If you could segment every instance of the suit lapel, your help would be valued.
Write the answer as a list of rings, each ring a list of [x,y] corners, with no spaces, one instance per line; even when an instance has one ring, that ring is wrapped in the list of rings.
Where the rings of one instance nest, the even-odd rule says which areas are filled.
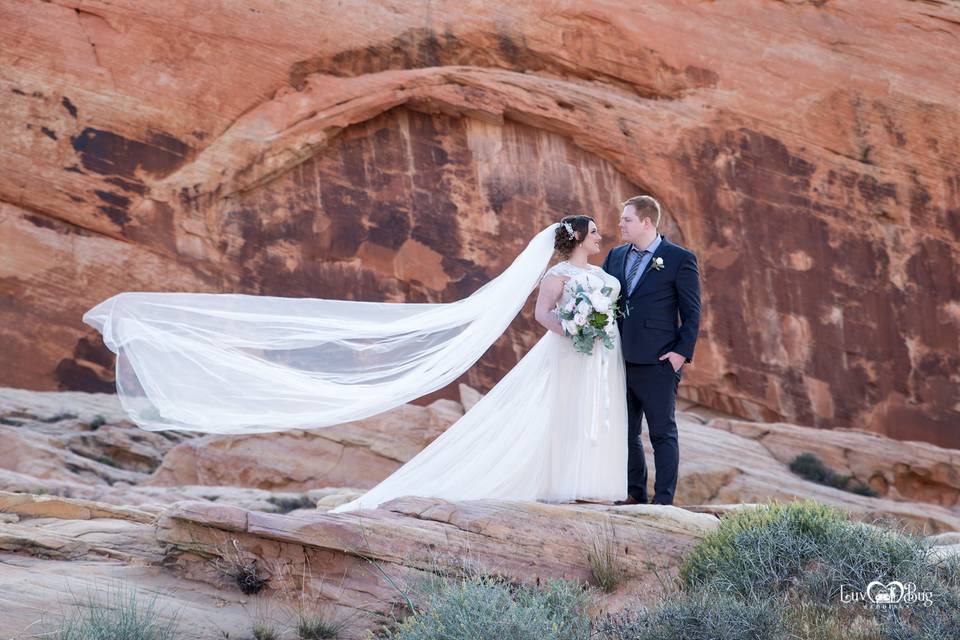
[[[636,287],[630,295],[631,298],[635,296],[643,287],[648,278],[649,272],[653,270],[653,265],[656,258],[661,256],[667,248],[668,244],[666,237],[661,234],[661,242],[653,254],[644,271],[640,276]]]

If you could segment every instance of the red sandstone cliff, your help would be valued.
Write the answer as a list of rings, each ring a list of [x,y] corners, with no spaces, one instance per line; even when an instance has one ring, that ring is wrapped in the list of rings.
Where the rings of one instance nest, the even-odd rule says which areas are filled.
[[[680,390],[688,399],[748,417],[827,427],[853,427],[960,448],[960,108],[960,4],[943,2],[855,1],[729,2],[387,2],[275,3],[7,2],[0,9],[0,350],[4,357],[0,385],[42,389],[110,390],[112,356],[79,318],[88,307],[121,290],[235,291],[276,295],[401,300],[452,300],[467,294],[502,269],[536,230],[568,211],[593,213],[612,246],[617,201],[639,192],[652,193],[666,206],[665,235],[699,253],[704,283],[704,317],[696,358]],[[487,389],[541,333],[527,313],[467,377],[472,384]]]

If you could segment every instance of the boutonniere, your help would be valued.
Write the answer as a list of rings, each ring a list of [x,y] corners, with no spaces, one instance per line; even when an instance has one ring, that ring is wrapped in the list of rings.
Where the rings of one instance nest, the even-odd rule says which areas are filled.
[[[661,257],[657,257],[653,259],[652,268],[656,270],[660,270],[664,268],[664,262]]]

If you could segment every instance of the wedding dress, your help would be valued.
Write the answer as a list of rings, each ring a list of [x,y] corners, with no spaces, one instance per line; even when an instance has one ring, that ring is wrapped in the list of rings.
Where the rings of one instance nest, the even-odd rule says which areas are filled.
[[[374,508],[388,500],[405,495],[436,497],[452,500],[491,498],[561,502],[576,500],[611,501],[627,498],[627,412],[625,394],[625,367],[621,354],[619,333],[613,329],[613,350],[596,343],[590,356],[574,349],[571,339],[549,330],[531,349],[485,396],[430,444],[376,486],[354,500],[330,510],[340,512]],[[562,261],[545,272],[564,278],[577,277],[596,278],[613,289],[610,298],[616,301],[620,287],[618,279],[593,265],[583,268]],[[558,304],[563,307],[570,299],[570,291],[565,287]]]
[[[504,271],[465,299],[447,303],[394,303],[234,294],[129,291],[116,294],[86,311],[82,320],[102,333],[104,344],[116,354],[116,389],[122,406],[136,426],[153,431],[172,429],[222,434],[243,434],[326,427],[373,416],[445,387],[465,372],[509,326],[541,279],[554,253],[555,223],[540,231]],[[625,377],[618,333],[613,335],[613,350],[596,343],[591,356],[575,350],[570,339],[548,331],[515,367],[461,419],[383,482],[337,511],[374,506],[391,497],[408,494],[459,499],[493,497],[558,501],[576,499],[614,500],[626,497],[626,434]],[[617,299],[620,282],[598,267],[579,268],[564,262],[547,271],[562,277],[596,278],[614,289],[610,297]]]

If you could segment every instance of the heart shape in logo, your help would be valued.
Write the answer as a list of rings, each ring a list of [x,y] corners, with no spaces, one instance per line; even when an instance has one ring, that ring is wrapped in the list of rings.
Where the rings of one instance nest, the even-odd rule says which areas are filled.
[[[871,602],[889,604],[899,602],[903,597],[905,590],[903,583],[895,580],[885,584],[876,580],[869,583],[866,589],[866,593]]]

